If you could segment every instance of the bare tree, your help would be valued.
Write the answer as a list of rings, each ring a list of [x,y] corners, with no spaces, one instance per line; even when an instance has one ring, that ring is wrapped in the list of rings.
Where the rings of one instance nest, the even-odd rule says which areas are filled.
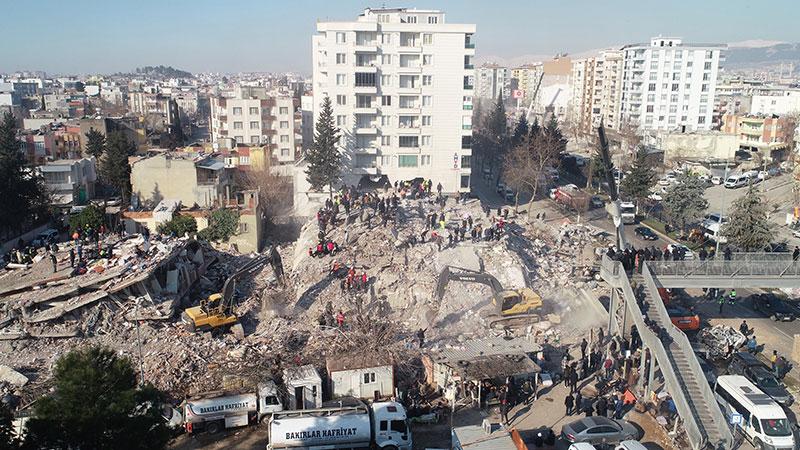
[[[504,159],[504,177],[508,185],[517,191],[515,210],[519,204],[519,192],[529,192],[532,196],[531,202],[535,200],[540,186],[546,186],[550,177],[548,169],[555,168],[559,160],[559,154],[563,147],[563,140],[544,131],[538,135],[528,136],[521,144],[510,151]],[[527,212],[528,219],[530,216],[530,206]]]
[[[635,160],[639,148],[642,144],[642,137],[635,124],[627,121],[621,123],[619,128],[620,146],[622,157],[622,161],[628,163],[625,167]]]
[[[240,184],[246,189],[259,190],[259,205],[261,205],[266,217],[267,221],[271,221],[276,217],[288,214],[292,207],[292,183],[290,178],[278,175],[272,166],[269,153],[265,157],[265,167],[240,172]]]

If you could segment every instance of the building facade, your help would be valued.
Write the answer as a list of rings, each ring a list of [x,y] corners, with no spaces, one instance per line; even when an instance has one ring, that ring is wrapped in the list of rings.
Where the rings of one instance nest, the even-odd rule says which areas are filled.
[[[476,27],[469,24],[447,24],[442,10],[390,9],[367,9],[353,22],[317,22],[317,33],[313,38],[313,67],[314,119],[318,119],[323,99],[328,96],[332,102],[336,123],[342,132],[341,147],[348,165],[344,175],[346,184],[357,184],[364,179],[379,179],[384,175],[391,182],[422,177],[442,184],[444,193],[464,192],[470,189],[472,102],[475,76],[471,61],[475,51],[473,37]]]
[[[599,126],[601,119],[607,128],[618,129],[622,71],[622,52],[614,50],[602,51],[599,56],[575,60],[572,63],[571,87],[572,97],[570,108],[571,119],[582,133],[591,133],[593,128]]]
[[[95,161],[93,157],[73,160],[58,160],[39,166],[38,170],[44,179],[46,187],[53,193],[54,204],[62,205],[82,205],[95,196],[95,184],[97,180]]]
[[[496,64],[486,63],[476,69],[475,96],[495,101],[502,92],[503,99],[509,99],[511,95],[511,72],[508,68],[500,66]]]
[[[210,97],[211,113],[211,129],[212,141],[228,138],[233,139],[237,144],[260,145],[268,147],[276,160],[280,163],[293,163],[300,153],[302,142],[300,126],[295,116],[299,104],[292,96],[271,94],[263,87],[237,86],[232,97],[214,96]]]
[[[788,117],[775,115],[758,115],[749,114],[745,115],[724,115],[722,119],[723,126],[721,131],[737,135],[739,140],[739,148],[746,151],[755,152],[773,159],[782,159],[785,150],[794,138],[793,131]]]
[[[800,89],[775,89],[768,93],[753,96],[750,111],[751,114],[771,115],[779,115],[796,114],[800,113]]]
[[[226,168],[224,162],[211,158],[197,159],[176,153],[160,154],[135,161],[131,168],[132,195],[136,198],[135,204],[143,205],[147,204],[154,205],[165,199],[177,200],[188,207],[196,205],[202,208],[219,207],[230,203],[233,194],[232,190],[234,181],[230,169]]]
[[[511,76],[512,80],[516,80],[516,88],[522,91],[522,99],[525,107],[532,101],[536,101],[534,96],[541,80],[543,73],[543,66],[541,62],[535,63],[527,64],[511,69]]]
[[[711,130],[714,110],[714,100],[721,55],[726,46],[715,44],[684,44],[680,38],[656,37],[646,44],[634,44],[623,47],[623,68],[620,122],[629,122],[644,131],[678,129],[688,131]]]

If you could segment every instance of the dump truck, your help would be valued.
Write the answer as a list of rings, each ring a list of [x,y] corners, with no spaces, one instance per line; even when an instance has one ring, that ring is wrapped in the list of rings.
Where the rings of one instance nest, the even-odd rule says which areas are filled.
[[[576,211],[584,211],[588,208],[590,197],[588,194],[580,190],[577,186],[571,184],[557,188],[553,194],[554,200],[558,203]]]
[[[258,423],[275,413],[283,410],[276,384],[271,380],[258,385],[256,391],[227,395],[209,396],[199,399],[187,401],[184,406],[184,426],[187,433],[195,433],[205,431],[212,434],[228,428],[240,427]]]
[[[412,438],[405,408],[398,402],[378,402],[368,405],[357,399],[347,398],[333,402],[327,402],[324,408],[275,412],[269,420],[269,439],[268,450],[323,448],[328,450],[339,449],[353,449],[412,450]]]
[[[523,326],[533,322],[538,322],[541,318],[539,314],[543,305],[542,297],[538,293],[527,287],[519,289],[504,289],[500,282],[491,274],[464,269],[457,269],[447,265],[440,273],[438,278],[436,295],[439,302],[441,302],[446,288],[450,281],[455,281],[487,284],[492,290],[492,301],[493,309],[488,318],[490,328],[501,328]]]

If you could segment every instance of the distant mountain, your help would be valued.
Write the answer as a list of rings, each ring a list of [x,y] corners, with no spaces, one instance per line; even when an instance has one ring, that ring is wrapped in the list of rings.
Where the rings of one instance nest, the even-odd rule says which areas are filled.
[[[135,73],[145,75],[166,78],[193,78],[193,75],[189,72],[181,70],[168,66],[158,65],[160,66],[147,66],[135,69]]]
[[[726,61],[723,63],[724,67],[734,69],[756,68],[789,62],[794,63],[800,66],[800,43],[781,43],[764,46],[749,46],[736,47],[734,42],[729,48],[726,53]]]

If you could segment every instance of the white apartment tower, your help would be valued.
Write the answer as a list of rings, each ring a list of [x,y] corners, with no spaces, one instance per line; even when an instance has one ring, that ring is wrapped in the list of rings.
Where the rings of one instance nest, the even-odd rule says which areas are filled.
[[[495,102],[501,92],[504,99],[508,99],[511,95],[510,88],[511,78],[509,69],[492,63],[484,63],[477,70],[476,76],[475,95],[480,98],[490,99]]]
[[[600,52],[599,56],[576,60],[572,61],[572,72],[571,76],[572,94],[570,105],[570,112],[571,118],[578,127],[581,132],[590,133],[598,126],[601,120],[607,128],[618,129],[622,72],[622,52],[617,50],[608,50]]]
[[[314,120],[318,119],[323,100],[327,95],[331,100],[337,125],[342,131],[341,147],[348,165],[343,182],[354,185],[365,179],[377,180],[384,176],[391,182],[421,177],[442,184],[444,193],[468,191],[470,186],[472,103],[474,76],[472,61],[475,52],[473,38],[476,28],[474,24],[448,24],[442,11],[399,8],[366,9],[354,22],[317,22],[317,34],[312,38],[313,66]]]
[[[266,146],[280,164],[293,163],[300,153],[301,139],[299,118],[295,118],[298,106],[292,96],[286,95],[279,95],[268,92],[266,88],[251,86],[237,86],[233,97],[215,96],[210,97],[211,115],[211,129],[212,141],[216,142],[220,139],[230,138],[238,145]]]
[[[680,38],[657,37],[651,39],[649,44],[634,44],[623,47],[623,69],[620,119],[639,126],[641,130],[648,131],[677,129],[686,131],[711,130],[716,85],[721,54],[727,46],[716,44],[684,44]]]

